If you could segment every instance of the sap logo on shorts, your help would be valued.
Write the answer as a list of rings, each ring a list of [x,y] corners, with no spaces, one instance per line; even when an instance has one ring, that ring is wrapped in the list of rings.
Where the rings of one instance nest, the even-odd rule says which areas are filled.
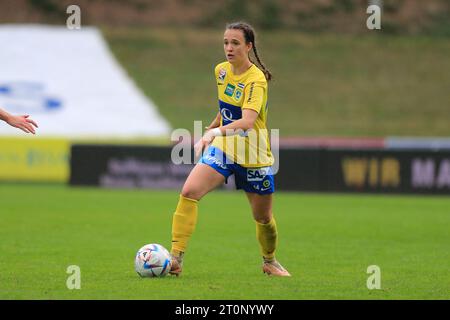
[[[253,169],[247,169],[247,181],[263,181],[264,177],[269,173],[269,168],[267,167],[263,168]]]
[[[232,97],[235,89],[235,86],[230,84],[227,84],[227,86],[224,93],[229,96]]]

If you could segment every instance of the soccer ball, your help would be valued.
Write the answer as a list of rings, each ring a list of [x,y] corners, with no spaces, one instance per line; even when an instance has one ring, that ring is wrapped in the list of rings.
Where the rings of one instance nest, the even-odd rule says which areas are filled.
[[[162,277],[168,274],[171,268],[172,261],[170,253],[162,245],[158,244],[147,244],[138,250],[135,259],[135,271],[142,277]]]

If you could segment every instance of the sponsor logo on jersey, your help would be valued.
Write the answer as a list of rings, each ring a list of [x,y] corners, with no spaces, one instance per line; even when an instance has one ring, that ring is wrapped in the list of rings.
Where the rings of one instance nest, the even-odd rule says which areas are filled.
[[[218,83],[219,84],[223,84],[226,74],[226,70],[222,68],[219,70]]]
[[[242,89],[244,89],[245,88],[245,84],[241,83],[238,83],[237,86]]]
[[[219,100],[219,108],[222,120],[222,125],[226,125],[238,119],[242,119],[242,109],[238,106],[237,106],[223,102],[223,101]]]
[[[247,98],[247,103],[250,103],[253,95],[254,85],[255,84],[253,81],[250,85],[250,89],[248,99]]]
[[[243,91],[242,93],[242,90],[238,89],[235,91],[234,99],[237,101],[239,101],[241,99]]]
[[[247,169],[247,181],[263,181],[266,176],[269,172],[269,167],[262,167],[264,168],[251,169]],[[267,180],[262,184],[266,187],[265,183],[266,181],[269,182],[269,187],[270,185],[270,181]]]
[[[229,96],[232,97],[235,90],[235,86],[230,84],[227,84],[227,86],[224,93]]]
[[[229,122],[233,122],[234,121],[232,112],[228,109],[226,108],[222,108],[220,112],[223,119]]]

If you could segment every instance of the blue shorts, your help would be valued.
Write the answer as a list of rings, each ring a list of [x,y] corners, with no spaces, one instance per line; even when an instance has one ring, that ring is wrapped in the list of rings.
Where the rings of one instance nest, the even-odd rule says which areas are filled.
[[[208,165],[224,176],[226,183],[229,176],[233,174],[235,175],[235,179],[236,189],[242,189],[248,192],[260,194],[270,194],[275,191],[274,184],[274,178],[271,166],[267,167],[248,168],[240,165],[229,160],[223,152],[222,150],[213,146],[209,146],[208,150],[198,162]]]

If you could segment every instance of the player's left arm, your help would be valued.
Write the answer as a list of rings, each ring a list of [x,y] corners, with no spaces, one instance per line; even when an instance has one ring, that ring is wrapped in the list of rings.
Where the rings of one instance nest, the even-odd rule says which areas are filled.
[[[203,150],[213,141],[216,136],[220,136],[227,135],[227,136],[239,134],[253,128],[261,109],[264,96],[264,92],[265,88],[263,84],[253,82],[248,86],[246,87],[244,97],[244,103],[242,107],[242,115],[241,119],[236,120],[224,126],[220,126],[207,131],[199,141],[194,146],[196,156],[198,157]]]
[[[230,135],[235,135],[243,132],[253,128],[255,122],[258,116],[258,112],[252,109],[244,109],[242,113],[242,118],[224,126],[217,127],[207,131],[204,135],[194,146],[196,157],[198,157],[203,150],[213,141],[215,136]]]
[[[234,121],[224,126],[220,126],[219,129],[221,131],[221,135],[233,135],[234,131],[236,135],[236,132],[237,134],[239,130],[246,131],[253,128],[255,122],[258,117],[259,113],[253,109],[245,108],[242,112],[242,118]]]

